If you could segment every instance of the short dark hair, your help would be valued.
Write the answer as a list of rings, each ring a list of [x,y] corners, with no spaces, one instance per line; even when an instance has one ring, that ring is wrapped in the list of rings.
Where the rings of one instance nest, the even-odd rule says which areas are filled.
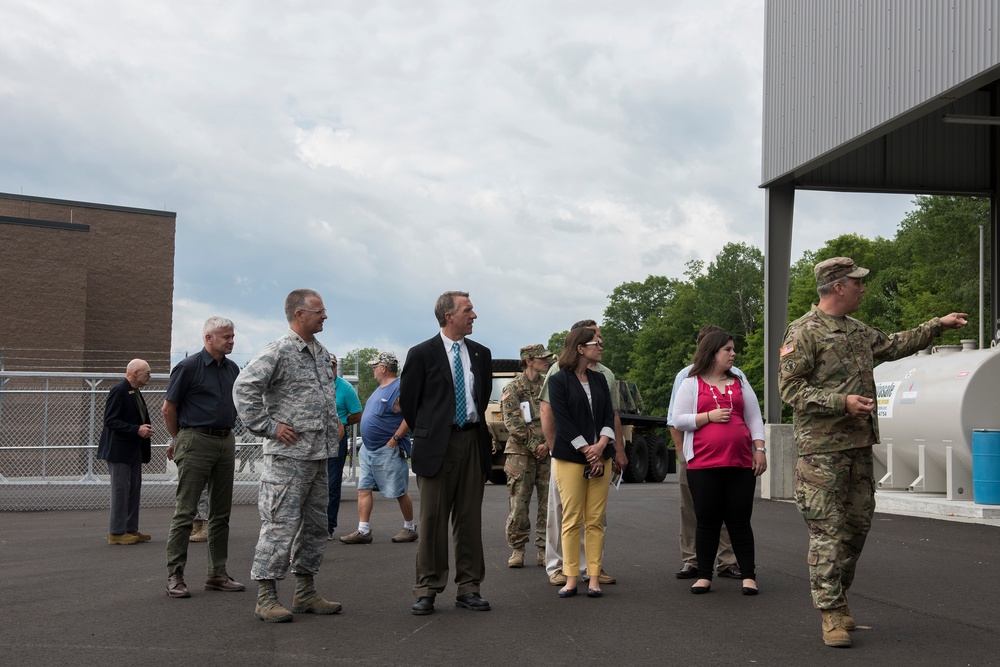
[[[558,361],[560,369],[570,372],[575,372],[581,358],[580,354],[577,350],[578,346],[583,345],[590,342],[596,338],[596,331],[588,326],[572,329],[566,337],[563,349]]]
[[[734,338],[724,330],[719,329],[702,336],[695,353],[693,365],[688,377],[701,375],[710,371],[714,364],[714,358],[717,352]],[[737,376],[728,368],[725,375],[736,380]]]

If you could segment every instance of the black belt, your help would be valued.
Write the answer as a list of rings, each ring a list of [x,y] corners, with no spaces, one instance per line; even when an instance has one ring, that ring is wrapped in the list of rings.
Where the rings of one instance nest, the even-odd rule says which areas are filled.
[[[475,422],[468,422],[464,425],[460,426],[457,424],[452,424],[451,429],[454,431],[468,431],[479,427],[479,422],[477,421]]]
[[[228,437],[232,431],[229,429],[216,429],[205,427],[183,427],[187,430],[190,430],[199,433],[222,438]]]

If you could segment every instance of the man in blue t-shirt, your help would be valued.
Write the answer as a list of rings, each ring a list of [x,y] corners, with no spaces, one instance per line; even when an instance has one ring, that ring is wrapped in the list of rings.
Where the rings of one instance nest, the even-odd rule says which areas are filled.
[[[328,502],[328,526],[329,540],[334,539],[334,533],[337,528],[342,486],[343,470],[347,453],[347,445],[349,434],[349,427],[360,422],[362,414],[362,408],[358,395],[350,383],[337,373],[338,369],[338,362],[336,356],[331,353],[330,357],[335,378],[336,398],[336,404],[338,415],[344,427],[344,434],[339,443],[338,456],[329,458],[327,462],[329,495]]]
[[[370,544],[373,540],[369,519],[373,508],[373,489],[378,488],[384,498],[397,498],[404,519],[403,530],[392,538],[392,542],[414,542],[419,539],[413,519],[413,503],[408,491],[409,471],[407,460],[410,448],[409,428],[400,410],[399,401],[398,359],[392,352],[379,352],[369,362],[379,386],[367,400],[361,419],[361,430],[363,445],[359,453],[360,469],[358,488],[359,529],[339,539],[346,544]]]

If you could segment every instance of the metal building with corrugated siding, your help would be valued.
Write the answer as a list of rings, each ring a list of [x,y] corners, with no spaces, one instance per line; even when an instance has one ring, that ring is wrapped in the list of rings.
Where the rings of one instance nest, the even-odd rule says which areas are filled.
[[[792,225],[795,189],[926,194],[974,195],[991,197],[992,265],[998,266],[997,237],[1000,173],[1000,3],[993,0],[767,0],[761,187],[766,188],[765,239],[765,409],[768,422],[780,424],[781,404],[777,389],[778,350],[787,318]],[[994,275],[991,308],[994,336],[1000,291]]]

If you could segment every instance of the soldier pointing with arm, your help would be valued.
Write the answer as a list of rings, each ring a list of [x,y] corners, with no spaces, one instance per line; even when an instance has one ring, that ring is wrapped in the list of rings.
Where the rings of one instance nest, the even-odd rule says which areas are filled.
[[[873,360],[891,360],[908,356],[928,346],[944,329],[959,329],[967,323],[967,314],[955,313],[932,319],[911,330],[889,335],[848,316],[857,310],[865,290],[861,279],[870,272],[844,256],[821,261],[814,269],[820,301],[809,312],[788,326],[779,357],[779,386],[782,399],[793,408],[798,458],[796,468],[796,503],[809,528],[808,562],[813,603],[823,614],[823,639],[828,646],[851,647],[849,633],[856,626],[847,604],[846,591],[850,588],[874,511],[872,446],[879,440]]]

